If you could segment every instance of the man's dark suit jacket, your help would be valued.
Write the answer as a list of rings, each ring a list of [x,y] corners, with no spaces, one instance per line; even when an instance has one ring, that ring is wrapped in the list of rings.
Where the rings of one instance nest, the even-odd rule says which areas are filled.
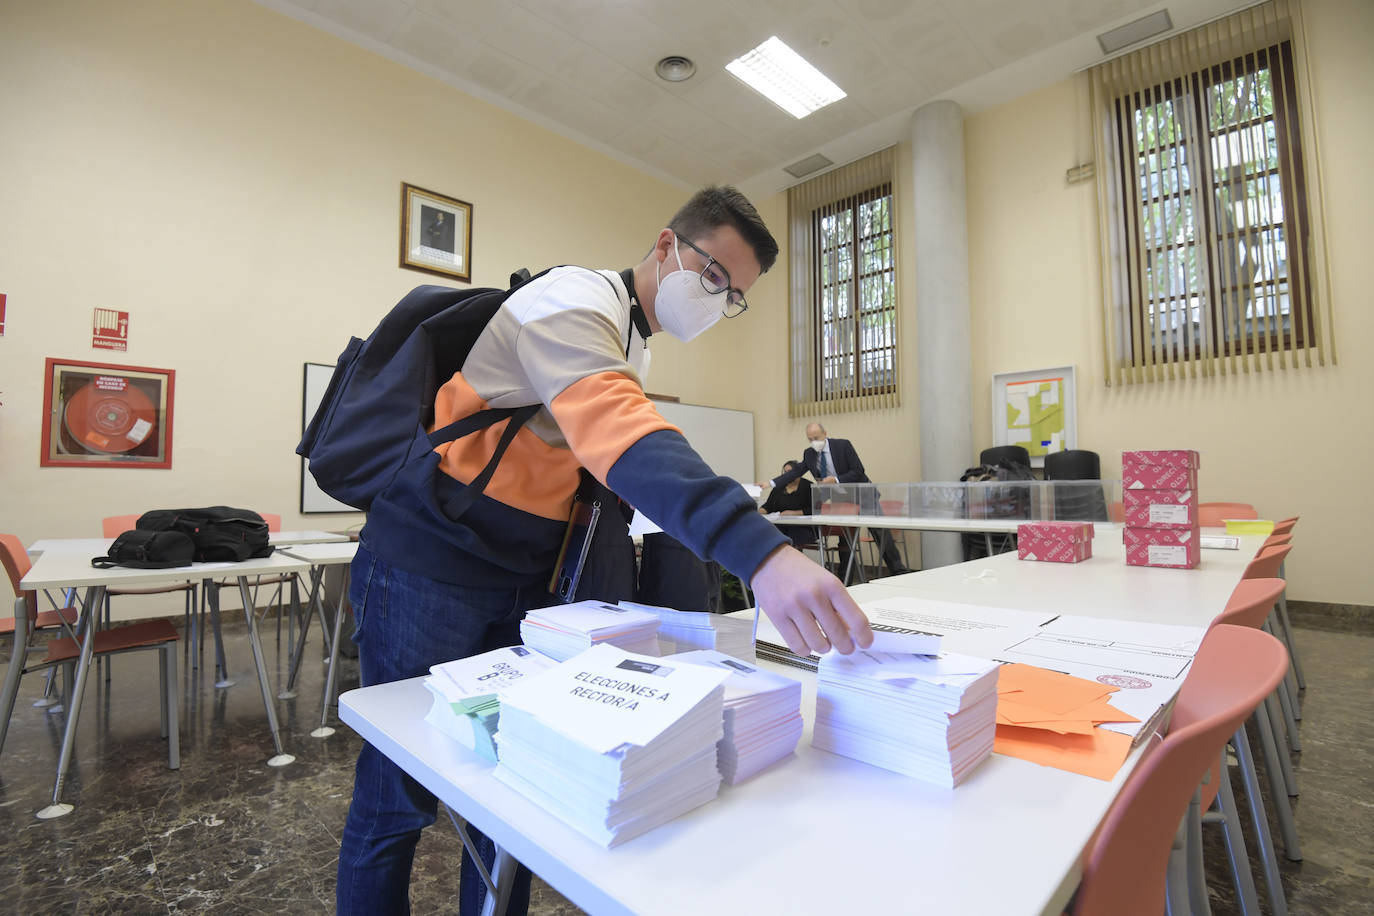
[[[830,455],[834,465],[830,470],[829,476],[833,476],[841,483],[869,483],[864,467],[850,441],[833,437],[828,439]],[[819,453],[813,448],[809,447],[805,450],[802,460],[791,470],[773,479],[773,486],[782,487],[810,471],[817,483],[823,479],[819,465]]]

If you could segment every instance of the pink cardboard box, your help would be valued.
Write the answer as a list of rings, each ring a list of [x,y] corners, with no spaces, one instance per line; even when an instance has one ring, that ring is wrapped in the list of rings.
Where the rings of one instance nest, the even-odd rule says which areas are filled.
[[[1198,452],[1191,450],[1157,450],[1153,451],[1123,451],[1123,491],[1144,489],[1163,490],[1197,490],[1197,470],[1201,464]]]
[[[1019,559],[1071,563],[1078,562],[1092,557],[1092,539],[1094,532],[1092,524],[1085,522],[1033,522],[1019,525],[1017,534],[1018,554]]]
[[[1128,527],[1149,528],[1190,528],[1198,525],[1198,509],[1197,490],[1180,490],[1125,489],[1123,493],[1124,522]]]
[[[1179,568],[1195,568],[1200,561],[1200,529],[1196,526],[1186,529],[1146,528],[1124,528],[1123,537],[1126,549],[1126,561],[1128,565]]]

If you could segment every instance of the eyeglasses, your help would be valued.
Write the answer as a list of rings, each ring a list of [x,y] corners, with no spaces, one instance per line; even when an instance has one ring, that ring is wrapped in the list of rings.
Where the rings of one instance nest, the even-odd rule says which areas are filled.
[[[725,318],[737,317],[749,308],[743,292],[731,286],[730,274],[714,257],[683,236],[677,238],[694,251],[707,259],[707,263],[700,273],[701,282],[705,290],[712,295],[727,293],[726,304],[722,311]]]

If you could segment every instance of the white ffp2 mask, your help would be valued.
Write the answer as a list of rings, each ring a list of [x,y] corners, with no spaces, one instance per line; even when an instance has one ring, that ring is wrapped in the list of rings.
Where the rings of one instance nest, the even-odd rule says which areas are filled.
[[[692,340],[722,318],[728,290],[714,295],[705,290],[699,275],[683,268],[675,237],[674,242],[674,253],[679,269],[669,272],[666,277],[659,278],[661,266],[656,267],[656,282],[658,287],[654,303],[654,313],[660,326],[672,336],[684,342]]]

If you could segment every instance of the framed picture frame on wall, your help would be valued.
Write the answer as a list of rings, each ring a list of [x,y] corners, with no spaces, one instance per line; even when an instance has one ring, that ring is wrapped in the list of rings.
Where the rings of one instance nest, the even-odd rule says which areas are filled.
[[[56,359],[45,359],[44,398],[40,467],[102,467],[171,468],[175,370]]]
[[[992,410],[993,444],[997,446],[1018,445],[1025,447],[1030,454],[1032,467],[1043,467],[1046,454],[1077,448],[1076,393],[1073,366],[1061,366],[1045,369],[994,374],[992,382]]]
[[[468,282],[471,276],[471,240],[473,208],[470,203],[407,183],[402,183],[400,241],[400,266],[406,268]]]

